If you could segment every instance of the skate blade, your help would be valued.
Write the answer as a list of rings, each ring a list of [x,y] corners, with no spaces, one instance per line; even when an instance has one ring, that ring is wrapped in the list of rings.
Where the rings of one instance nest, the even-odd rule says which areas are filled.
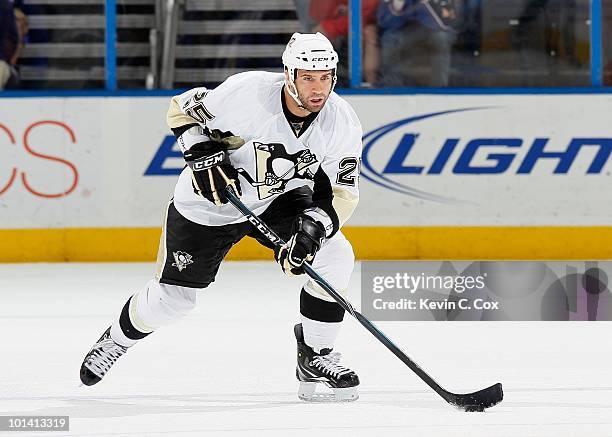
[[[303,401],[307,402],[320,403],[352,402],[359,398],[357,387],[341,388],[331,388],[322,383],[312,382],[301,382],[298,391],[298,398]],[[331,392],[316,392],[317,389],[322,387],[326,387]]]

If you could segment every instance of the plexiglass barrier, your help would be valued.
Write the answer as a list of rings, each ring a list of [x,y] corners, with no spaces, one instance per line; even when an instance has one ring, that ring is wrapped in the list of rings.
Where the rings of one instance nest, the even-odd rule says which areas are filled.
[[[214,86],[233,73],[249,70],[282,71],[281,53],[293,32],[322,32],[331,40],[339,54],[338,86],[342,88],[517,88],[598,87],[612,84],[612,46],[608,37],[612,20],[612,0],[255,0],[247,2],[236,0],[25,0],[0,0],[2,47],[0,51],[0,83],[7,89],[36,90],[116,90],[188,88],[194,86]]]

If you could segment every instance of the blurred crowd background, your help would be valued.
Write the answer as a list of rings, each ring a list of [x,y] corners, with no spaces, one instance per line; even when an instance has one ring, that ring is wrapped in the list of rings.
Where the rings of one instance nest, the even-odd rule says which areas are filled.
[[[361,0],[360,53],[354,53],[354,32],[349,19],[352,4],[346,0],[0,0],[0,89],[166,89],[216,85],[231,74],[247,70],[281,71],[280,55],[291,34],[296,31],[324,33],[333,43],[340,54],[339,85],[378,88],[402,87],[584,87],[612,84],[612,52],[609,29],[612,22],[612,0]],[[350,55],[361,57],[361,77],[351,81]]]

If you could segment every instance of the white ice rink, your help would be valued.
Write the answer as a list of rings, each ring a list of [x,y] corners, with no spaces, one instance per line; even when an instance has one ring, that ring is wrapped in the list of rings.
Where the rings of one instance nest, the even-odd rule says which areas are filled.
[[[295,348],[292,327],[298,317],[299,290],[302,280],[285,278],[273,263],[224,263],[215,284],[199,295],[198,305],[192,314],[176,324],[157,331],[127,352],[97,387],[79,387],[78,371],[85,353],[116,316],[131,293],[150,279],[153,264],[28,264],[0,265],[0,415],[70,415],[70,436],[203,436],[261,435],[284,436],[484,436],[582,436],[612,436],[612,324],[601,322],[513,322],[381,322],[377,325],[446,388],[453,391],[474,391],[499,381],[504,384],[505,401],[484,413],[464,413],[452,409],[348,315],[335,350],[343,353],[345,363],[357,371],[361,379],[360,400],[345,404],[306,404],[296,399]],[[353,277],[351,300],[359,307],[359,269]],[[28,433],[10,433],[18,437]]]

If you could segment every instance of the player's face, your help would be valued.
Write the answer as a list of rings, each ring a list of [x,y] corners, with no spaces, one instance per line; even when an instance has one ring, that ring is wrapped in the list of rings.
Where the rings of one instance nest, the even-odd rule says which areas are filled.
[[[305,109],[311,112],[317,112],[322,109],[331,92],[333,80],[332,70],[314,71],[302,70],[298,70],[297,77],[295,83],[298,93],[299,98]]]

